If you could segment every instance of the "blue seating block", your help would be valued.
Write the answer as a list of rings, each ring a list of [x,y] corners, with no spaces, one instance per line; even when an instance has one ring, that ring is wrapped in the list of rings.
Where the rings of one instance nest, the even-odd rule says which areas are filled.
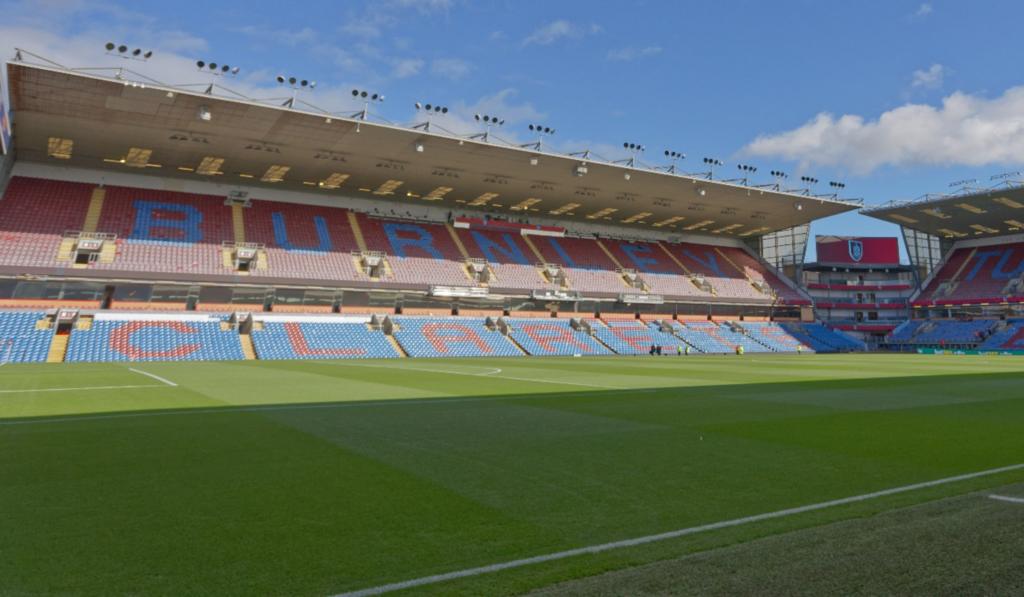
[[[274,322],[266,321],[262,330],[254,330],[251,334],[258,359],[345,359],[368,358],[398,358],[398,354],[382,331],[369,329],[366,323],[352,322]]]
[[[42,312],[18,312],[0,312],[0,362],[22,363],[33,362],[45,362],[53,336],[53,329],[36,330],[36,322],[46,315]]]
[[[240,360],[244,359],[237,331],[221,329],[219,320],[215,317],[205,321],[95,320],[89,330],[72,330],[65,360],[69,362],[137,361],[195,361]]]
[[[522,356],[523,352],[497,330],[488,330],[485,326],[485,319],[478,318],[394,317],[393,321],[397,324],[398,328],[394,333],[395,338],[406,352],[413,357],[511,356]]]

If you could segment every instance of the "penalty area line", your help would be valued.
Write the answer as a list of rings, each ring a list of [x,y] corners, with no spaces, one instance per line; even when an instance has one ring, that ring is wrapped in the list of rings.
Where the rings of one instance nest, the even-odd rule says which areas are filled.
[[[155,388],[164,386],[152,384],[144,385],[118,385],[96,386],[74,387],[52,388],[38,388],[10,389],[0,390],[0,394],[23,393],[54,392],[77,391],[100,390],[128,389],[141,388]]]
[[[339,594],[333,597],[365,597],[439,583],[584,555],[637,546],[715,530],[733,527],[840,506],[952,483],[1024,469],[1024,463],[1012,465],[924,482],[818,503],[661,533],[572,549],[520,559],[381,585]]]
[[[1008,496],[998,495],[993,494],[988,496],[991,499],[1011,503],[1020,504],[1024,504],[1024,498],[1012,497]]]
[[[175,387],[179,385],[167,379],[151,373],[137,369],[129,367],[128,370],[151,378],[160,382],[168,386]]]

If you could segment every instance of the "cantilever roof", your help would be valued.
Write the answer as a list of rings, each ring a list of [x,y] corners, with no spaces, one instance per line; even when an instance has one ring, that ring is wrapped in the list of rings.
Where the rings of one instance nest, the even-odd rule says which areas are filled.
[[[961,239],[995,237],[1024,232],[1024,186],[1002,185],[988,189],[973,189],[958,194],[929,196],[913,201],[893,202],[863,210],[864,214],[909,228],[952,240]]]
[[[689,232],[737,237],[756,236],[856,209],[854,203],[689,177],[411,129],[172,88],[17,61],[7,64],[17,159],[192,179],[207,176],[222,184],[261,184],[338,196],[362,196],[405,203],[427,202],[457,210],[474,205],[509,215],[526,215],[661,230],[667,233]],[[71,140],[66,157],[62,157],[61,140]],[[201,110],[209,111],[209,121],[198,118]],[[203,164],[216,174],[200,174]],[[581,164],[588,172],[577,176]]]

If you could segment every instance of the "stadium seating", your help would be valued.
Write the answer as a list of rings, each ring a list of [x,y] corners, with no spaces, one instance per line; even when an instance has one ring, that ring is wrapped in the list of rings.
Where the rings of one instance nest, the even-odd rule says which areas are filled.
[[[490,288],[498,288],[518,290],[547,289],[557,289],[558,285],[546,281],[536,267],[537,259],[521,235],[508,232],[501,232],[490,230],[471,230],[458,230],[457,232],[470,257],[487,261],[496,278],[489,283]]]
[[[679,347],[685,349],[686,345],[682,340],[670,334],[661,331],[656,324],[646,324],[639,320],[615,320],[603,321],[596,319],[589,319],[588,321],[596,337],[616,353],[629,355],[648,354],[652,345],[661,347],[664,354],[675,354]]]
[[[130,319],[96,319],[89,329],[74,330],[71,334],[65,359],[69,362],[133,361],[187,361],[242,360],[244,357],[237,331],[233,329],[222,329],[220,316],[182,320]]]
[[[908,320],[893,330],[890,334],[888,338],[890,342],[898,344],[910,342],[926,322],[923,320]]]
[[[483,319],[473,318],[433,318],[395,317],[391,319],[398,325],[393,335],[409,356],[416,357],[506,356],[519,356],[523,354],[516,346],[497,330],[489,330],[485,327]]]
[[[961,248],[954,251],[943,266],[917,298],[914,304],[926,304],[932,302],[939,304],[965,304],[987,302],[999,302],[1007,299],[1009,295],[1005,292],[1010,282],[1024,275],[1024,242],[973,248]]]
[[[263,244],[267,254],[267,269],[250,271],[252,277],[292,278],[314,280],[365,280],[370,278],[357,269],[351,253],[358,250],[348,218],[348,211],[342,209],[268,201],[252,201],[250,207],[243,210],[245,226],[245,242]]]
[[[737,347],[741,347],[745,353],[753,353],[772,352],[773,350],[745,333],[743,328],[736,324],[729,322],[724,322],[718,325],[718,336],[723,339],[726,343]]]
[[[676,335],[702,353],[717,353],[721,354],[734,353],[736,349],[736,344],[732,343],[721,331],[718,325],[713,322],[690,322],[684,323],[673,320],[670,325]]]
[[[530,355],[561,355],[565,356],[577,354],[590,355],[612,354],[612,352],[598,341],[584,332],[573,329],[569,319],[540,319],[506,318],[505,320],[510,326],[510,336]]]
[[[718,247],[689,243],[676,243],[663,245],[691,272],[702,275],[714,289],[717,296],[724,298],[763,301],[770,300],[769,296],[756,289],[742,272],[735,267],[720,251]]]
[[[392,272],[389,281],[403,284],[425,286],[434,285],[475,286],[464,265],[464,258],[455,244],[446,226],[432,223],[384,220],[359,214],[357,219],[368,249],[386,253]]]
[[[0,205],[0,265],[51,268],[69,266],[67,255],[57,262],[57,255],[68,247],[61,241],[65,231],[81,231],[115,235],[114,250],[83,266],[96,270],[198,275],[236,280],[239,274],[223,243],[256,243],[266,250],[244,274],[253,278],[371,282],[390,287],[475,286],[479,284],[466,267],[467,258],[486,260],[493,275],[487,283],[492,289],[523,292],[558,289],[559,284],[547,281],[535,265],[542,262],[561,265],[568,289],[604,297],[643,290],[664,296],[766,302],[772,297],[754,287],[754,283],[773,288],[787,302],[798,303],[799,298],[777,275],[743,249],[690,243],[678,244],[579,237],[522,236],[516,233],[483,229],[458,230],[442,224],[354,214],[340,208],[253,199],[248,207],[225,205],[223,197],[158,190],[59,182],[14,176]],[[387,254],[381,276],[370,280],[351,254],[362,249]],[[636,270],[644,284],[629,285],[618,270]],[[688,272],[704,274],[711,287],[701,287],[691,281]]]
[[[1024,350],[1024,320],[1009,320],[987,338],[978,348],[982,350]]]
[[[37,329],[37,323],[46,315],[41,312],[13,311],[15,312],[0,312],[0,363],[12,363],[45,362],[53,336],[53,330],[49,328]]]
[[[54,267],[64,231],[81,230],[94,186],[80,183],[71,183],[13,176],[0,203],[0,266]]]
[[[365,322],[287,322],[265,321],[262,330],[254,329],[251,334],[257,358],[274,360],[287,359],[305,359],[391,358],[400,356],[382,331],[369,329]]]
[[[601,240],[603,244],[617,259],[624,268],[637,271],[645,283],[649,292],[665,296],[692,296],[709,297],[713,295],[692,283],[686,273],[658,243],[632,242],[616,240]]]
[[[741,268],[746,277],[753,282],[760,282],[772,289],[783,302],[793,305],[808,305],[812,302],[795,290],[768,267],[748,252],[740,248],[732,247],[723,247],[719,250],[733,263]]]
[[[616,270],[618,266],[603,251],[594,239],[571,237],[554,238],[550,237],[538,237],[532,241],[546,262],[560,265],[564,270],[571,288],[581,292],[608,295],[616,295],[630,289]]]
[[[784,329],[797,339],[817,352],[823,353],[846,352],[866,349],[864,344],[840,332],[818,323],[787,323],[781,324]]]
[[[106,195],[97,226],[97,232],[117,234],[117,249],[115,259],[109,263],[98,262],[91,265],[92,269],[152,272],[157,266],[161,272],[209,275],[234,275],[235,269],[224,265],[221,248],[223,241],[234,241],[231,211],[224,204],[224,197],[119,187],[106,187]]]
[[[739,324],[751,338],[773,351],[778,352],[795,352],[799,349],[809,351],[810,347],[804,347],[803,343],[788,332],[779,324],[772,322],[743,322]]]
[[[989,320],[961,321],[935,320],[925,326],[913,339],[913,344],[973,344],[980,343],[990,329],[995,325],[995,321]]]

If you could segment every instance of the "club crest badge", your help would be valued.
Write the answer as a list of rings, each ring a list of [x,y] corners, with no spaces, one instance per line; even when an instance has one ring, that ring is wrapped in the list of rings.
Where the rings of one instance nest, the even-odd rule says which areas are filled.
[[[848,240],[848,252],[851,259],[855,262],[859,262],[862,260],[864,252],[863,243],[858,240]]]

